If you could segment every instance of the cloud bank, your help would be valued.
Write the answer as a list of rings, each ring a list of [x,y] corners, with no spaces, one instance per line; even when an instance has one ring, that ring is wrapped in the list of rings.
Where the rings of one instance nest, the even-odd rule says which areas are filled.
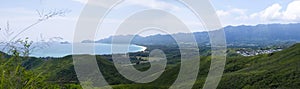
[[[247,10],[245,9],[233,8],[229,10],[217,10],[217,13],[223,23],[228,25],[232,25],[251,24],[256,24],[275,23],[292,23],[299,22],[300,20],[300,0],[295,0],[287,5],[286,9],[283,9],[283,6],[277,3],[274,4],[258,12],[252,13],[248,13],[247,15]]]

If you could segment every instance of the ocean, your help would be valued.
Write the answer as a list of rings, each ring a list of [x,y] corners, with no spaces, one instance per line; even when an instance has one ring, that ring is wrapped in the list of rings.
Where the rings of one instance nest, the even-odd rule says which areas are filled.
[[[63,57],[69,55],[87,54],[94,55],[100,55],[116,53],[120,53],[137,52],[146,50],[146,47],[141,46],[132,44],[128,46],[129,45],[121,44],[115,44],[112,46],[112,44],[94,43],[96,44],[90,43],[77,43],[75,44],[77,48],[80,50],[75,52],[77,53],[73,53],[72,48],[73,44],[66,44],[56,43],[53,43],[45,45],[38,44],[34,44],[35,49],[32,50],[30,54],[31,57]],[[89,52],[85,51],[87,47],[88,48],[92,48],[90,47],[94,47],[94,52]],[[115,47],[113,49],[114,51],[112,52],[112,47]]]

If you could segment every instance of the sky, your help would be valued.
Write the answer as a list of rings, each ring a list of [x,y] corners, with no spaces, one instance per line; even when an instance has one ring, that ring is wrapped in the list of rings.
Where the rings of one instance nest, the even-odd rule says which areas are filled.
[[[55,37],[62,37],[66,41],[72,41],[74,36],[74,32],[77,25],[78,18],[79,18],[85,5],[101,5],[101,2],[94,2],[96,0],[91,0],[93,3],[87,3],[87,0],[2,0],[0,4],[0,20],[1,36],[0,41],[4,41],[8,39],[4,32],[8,22],[13,33],[12,36],[19,32],[39,19],[39,15],[36,11],[42,12],[42,11],[46,12],[58,10],[65,10],[69,12],[62,16],[54,17],[48,20],[38,24],[34,26],[17,37],[23,38],[24,37],[28,37],[33,40],[40,41],[38,40],[45,39]],[[210,0],[212,5],[213,5],[223,27],[230,25],[234,26],[243,25],[249,25],[266,24],[279,23],[283,24],[292,23],[296,23],[300,22],[300,0]],[[172,14],[182,20],[192,32],[196,32],[205,31],[201,23],[201,20],[195,19],[198,17],[193,14],[191,10],[176,0],[125,0],[125,1],[112,8],[110,13],[108,13],[102,24],[98,26],[98,28],[95,39],[101,39],[106,38],[112,35],[122,35],[137,34],[134,32],[126,31],[120,34],[115,34],[116,30],[121,23],[126,20],[126,18],[140,11],[151,9],[160,9],[168,12]],[[145,36],[156,34],[167,34],[162,32],[152,30],[140,32],[140,35]],[[141,19],[141,22],[146,21],[153,17],[146,17],[145,19]],[[168,33],[180,33],[180,30],[174,30]],[[102,8],[108,8],[103,6]]]

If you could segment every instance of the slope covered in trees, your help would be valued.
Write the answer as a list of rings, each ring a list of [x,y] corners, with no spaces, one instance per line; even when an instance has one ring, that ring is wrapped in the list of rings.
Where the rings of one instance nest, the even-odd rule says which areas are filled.
[[[300,44],[296,44],[282,51],[269,54],[264,54],[255,56],[247,57],[239,56],[235,55],[231,56],[228,56],[225,68],[224,74],[218,87],[220,89],[229,89],[236,88],[240,89],[244,88],[245,89],[270,88],[274,88],[291,89],[300,88]],[[80,88],[80,87],[73,64],[72,56],[68,56],[61,58],[49,58],[45,59],[37,58],[29,58],[25,60],[22,60],[22,57],[13,56],[9,56],[1,52],[1,66],[0,71],[2,71],[1,77],[5,76],[4,77],[0,87],[4,87],[8,88],[15,81],[22,82],[15,87],[32,87],[30,88],[43,87],[45,83],[48,85],[44,87],[69,88]],[[165,72],[156,80],[152,82],[144,84],[135,83],[125,78],[120,74],[118,72],[114,66],[109,55],[96,56],[99,67],[107,82],[115,88],[118,89],[132,89],[147,88],[151,89],[154,88],[158,88],[165,89],[170,87],[176,79],[180,68],[180,56],[175,56],[178,54],[172,52],[167,54],[170,58],[168,59],[169,63],[167,67]],[[204,83],[210,66],[211,56],[202,56],[197,80],[193,88],[197,89],[202,87]],[[147,64],[141,64],[135,65],[135,68],[142,71],[146,70],[151,66]],[[135,56],[138,54],[131,54]],[[35,81],[30,83],[29,81]],[[18,66],[20,64],[23,66]]]

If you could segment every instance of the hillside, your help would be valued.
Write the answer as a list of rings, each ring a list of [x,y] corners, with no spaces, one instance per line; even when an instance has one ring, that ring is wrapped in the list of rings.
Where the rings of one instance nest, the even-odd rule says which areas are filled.
[[[283,51],[274,53],[272,54],[268,54],[250,57],[243,57],[239,56],[235,57],[228,57],[225,70],[221,81],[217,89],[275,89],[299,89],[300,87],[300,49],[300,44],[297,44]],[[199,75],[197,81],[194,86],[195,89],[202,88],[209,67],[209,63],[210,57],[202,57],[201,62],[201,66]],[[178,69],[177,71],[173,69],[174,70],[167,70],[167,75],[164,75],[165,80],[161,80],[155,81],[159,83],[153,83],[152,85],[158,87],[155,85],[160,85],[164,88],[171,84],[163,85],[164,82],[168,82],[174,78],[174,73],[178,73]],[[144,84],[136,84],[132,85],[122,85],[114,86],[118,89],[124,89],[121,87],[126,87],[126,89],[138,89]],[[151,84],[146,84],[150,86]]]
[[[270,54],[265,54],[251,57],[235,56],[228,57],[223,77],[218,87],[220,89],[247,89],[268,88],[293,89],[300,89],[300,44],[296,44],[289,48],[282,51]],[[131,89],[150,88],[148,89],[156,88],[156,89],[160,88],[165,89],[169,87],[175,80],[179,71],[180,63],[173,63],[168,65],[166,71],[162,74],[160,78],[150,83],[146,84],[137,84],[130,81],[121,76],[117,71],[114,66],[112,62],[108,60],[109,56],[97,56],[97,60],[100,69],[108,83],[112,85],[116,89]],[[54,59],[47,61],[43,62],[43,68],[35,69],[36,67],[32,67],[32,70],[40,71],[48,68],[47,72],[44,74],[48,75],[48,80],[54,82],[61,84],[78,84],[75,72],[72,63],[71,55],[63,58],[59,59]],[[205,81],[208,71],[210,64],[210,56],[202,56],[201,59],[200,70],[198,78],[194,86],[195,89],[201,88]],[[142,64],[135,66],[138,70],[146,70],[150,66],[147,64]],[[168,60],[177,60],[180,58],[179,56]]]
[[[219,88],[227,88],[227,89],[231,87],[238,88],[250,88],[254,89],[263,88],[268,88],[275,89],[273,88],[288,89],[299,89],[300,87],[300,53],[300,44],[297,44],[283,51],[270,54],[261,55],[252,57],[237,57],[229,58],[227,62],[225,73],[219,86]]]

